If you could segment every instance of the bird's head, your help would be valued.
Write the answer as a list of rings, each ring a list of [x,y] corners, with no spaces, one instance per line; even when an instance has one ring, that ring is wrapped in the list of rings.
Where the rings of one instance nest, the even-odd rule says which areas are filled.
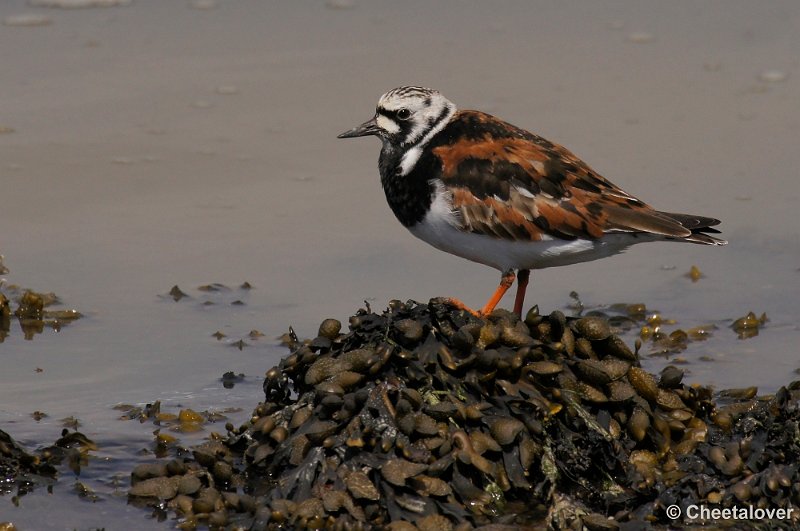
[[[416,145],[427,139],[427,134],[448,121],[456,111],[455,105],[435,90],[416,86],[403,86],[385,93],[379,100],[374,117],[366,122],[339,135],[338,138],[349,138],[373,135],[377,136],[386,144],[405,148]]]

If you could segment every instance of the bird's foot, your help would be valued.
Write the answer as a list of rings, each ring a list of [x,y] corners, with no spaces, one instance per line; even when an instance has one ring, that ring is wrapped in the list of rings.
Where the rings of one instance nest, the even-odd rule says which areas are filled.
[[[451,306],[459,310],[462,310],[467,312],[479,319],[483,319],[486,315],[469,307],[465,303],[458,299],[450,297],[443,297],[435,299],[435,301],[443,304]]]

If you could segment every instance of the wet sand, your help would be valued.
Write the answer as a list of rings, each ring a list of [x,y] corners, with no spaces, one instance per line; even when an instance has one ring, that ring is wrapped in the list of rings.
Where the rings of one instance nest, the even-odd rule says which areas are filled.
[[[757,385],[766,393],[791,380],[797,366],[800,239],[797,229],[800,44],[796,37],[800,8],[794,2],[706,2],[702,5],[624,2],[563,5],[357,2],[352,9],[334,9],[322,2],[271,5],[256,1],[216,2],[214,9],[194,9],[191,2],[138,1],[121,7],[70,10],[35,8],[16,0],[0,4],[0,48],[4,49],[0,141],[0,252],[6,256],[7,282],[55,293],[87,316],[56,334],[50,330],[28,342],[16,328],[0,347],[0,426],[31,448],[58,437],[62,417],[75,416],[100,447],[98,464],[83,471],[98,490],[110,494],[109,477],[129,469],[126,456],[151,442],[151,430],[117,421],[112,405],[160,400],[174,408],[244,407],[244,416],[261,397],[260,379],[284,352],[273,339],[290,326],[309,337],[323,316],[345,318],[366,299],[380,307],[392,298],[426,300],[435,295],[452,295],[479,306],[498,280],[496,271],[448,256],[412,238],[390,214],[377,178],[377,141],[341,142],[335,135],[370,117],[379,94],[402,83],[437,87],[460,107],[485,110],[567,146],[609,179],[659,208],[719,217],[730,246],[717,248],[672,244],[638,246],[624,255],[596,262],[534,273],[528,299],[547,311],[566,307],[574,289],[588,307],[639,301],[685,328],[713,322],[719,327],[711,338],[683,352],[689,379],[724,387]],[[112,526],[103,510],[124,508],[114,500],[101,509],[70,508],[69,479],[51,496],[27,495],[17,510],[0,497],[0,517],[30,528]],[[758,337],[739,341],[728,324],[749,311],[766,312],[771,320]],[[176,283],[194,297],[177,303],[157,297]],[[228,369],[250,377],[229,391],[217,379]],[[63,520],[43,522],[40,507],[63,502]],[[195,290],[207,282],[223,282],[234,290],[218,297]],[[48,17],[48,25],[19,26],[19,14]],[[695,284],[683,276],[695,264],[706,276]],[[154,523],[137,510],[126,509],[142,528]],[[251,346],[240,351],[227,344],[244,337]],[[37,409],[50,415],[36,424],[28,415]],[[245,338],[252,328],[267,334],[258,341]],[[256,288],[240,294],[235,287],[246,280]],[[669,360],[652,358],[653,373]],[[222,342],[210,337],[218,329],[228,334]]]

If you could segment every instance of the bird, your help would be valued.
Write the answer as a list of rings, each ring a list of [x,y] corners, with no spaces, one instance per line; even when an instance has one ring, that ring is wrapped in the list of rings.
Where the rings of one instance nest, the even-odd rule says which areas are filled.
[[[477,312],[455,297],[445,301],[480,318],[490,314],[517,279],[514,312],[521,315],[531,270],[586,262],[618,254],[637,242],[676,241],[719,246],[728,242],[713,236],[720,221],[711,217],[659,211],[607,180],[565,147],[481,111],[460,109],[437,90],[418,86],[400,86],[380,96],[373,118],[338,135],[342,139],[377,135],[382,144],[378,162],[381,184],[392,213],[413,235],[440,250],[500,270],[501,282],[485,305]]]

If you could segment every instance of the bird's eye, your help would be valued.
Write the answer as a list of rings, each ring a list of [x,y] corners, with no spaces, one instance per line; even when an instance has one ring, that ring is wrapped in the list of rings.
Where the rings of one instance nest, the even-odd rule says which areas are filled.
[[[397,111],[396,116],[401,120],[408,120],[412,114],[410,110],[406,108],[401,108],[401,109]]]

